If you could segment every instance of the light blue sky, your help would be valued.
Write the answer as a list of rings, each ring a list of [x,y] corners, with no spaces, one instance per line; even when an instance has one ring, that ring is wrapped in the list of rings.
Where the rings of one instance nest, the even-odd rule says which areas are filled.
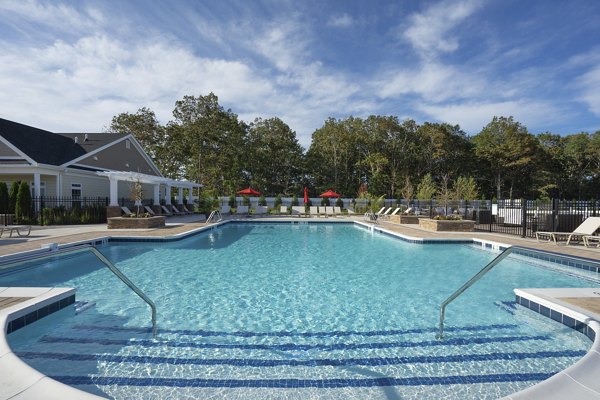
[[[535,134],[546,131],[563,134],[600,130],[600,1],[517,0],[379,1],[222,1],[128,1],[124,0],[74,1],[0,0],[0,117],[55,131],[101,131],[114,115],[146,106],[154,110],[162,123],[169,122],[175,101],[186,95],[218,94],[221,103],[249,123],[257,117],[279,116],[295,130],[302,145],[308,145],[313,131],[328,117],[391,115],[423,121],[438,121],[459,124],[468,134],[476,134],[496,115],[513,116]]]

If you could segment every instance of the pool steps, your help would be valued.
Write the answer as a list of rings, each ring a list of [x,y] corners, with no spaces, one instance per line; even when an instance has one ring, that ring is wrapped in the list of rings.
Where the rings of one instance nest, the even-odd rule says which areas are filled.
[[[557,399],[570,398],[593,399],[600,398],[600,383],[595,384],[600,368],[600,344],[595,340],[590,351],[574,365],[541,383],[505,398],[511,400],[540,398]],[[7,387],[7,393],[18,393],[16,397],[8,396],[2,391],[0,399],[8,398],[23,399],[50,398],[64,399],[77,398],[99,398],[93,395],[62,384],[47,377],[34,370],[13,354],[6,342],[6,326],[0,338],[0,368],[10,365],[11,373],[5,376],[0,375],[0,387]],[[573,315],[572,306],[561,305],[546,299],[536,304],[535,295],[526,290],[519,292],[515,291],[519,304],[523,305],[527,300],[529,305],[538,304],[567,316],[567,318],[561,317],[561,322],[576,319],[586,325],[588,337],[598,339],[596,332],[600,332],[600,325],[596,320],[599,316],[585,316],[578,319]],[[594,261],[522,248],[523,255],[595,272],[600,269]],[[502,244],[472,239],[423,239],[406,237],[377,227],[371,229],[415,243],[469,243],[478,245],[485,249],[499,251],[510,247]],[[231,221],[224,221],[220,223],[168,238],[154,238],[150,241],[169,241],[178,240],[208,229],[214,229],[218,226]],[[423,384],[418,381],[402,380],[395,382],[386,382],[375,380],[358,382],[365,385],[390,384]],[[109,241],[131,241],[141,239],[133,237],[108,238],[94,239],[92,244],[103,244]],[[0,324],[6,324],[8,315],[15,314],[0,310]],[[90,242],[85,241],[56,247],[63,248]],[[37,298],[14,307],[20,310],[20,306],[29,303],[37,304]],[[9,259],[5,256],[0,258],[1,263]],[[52,249],[39,249],[37,252],[46,252]],[[147,381],[136,382],[143,385],[150,383]],[[490,379],[500,379],[503,377],[490,377]],[[272,386],[275,382],[264,382]],[[329,382],[335,388],[336,382]],[[44,307],[42,298],[39,304]],[[31,314],[31,309],[24,314]],[[82,380],[78,383],[86,385]],[[356,221],[355,225],[363,224]],[[475,377],[474,382],[480,379]],[[10,255],[14,258],[20,256]]]

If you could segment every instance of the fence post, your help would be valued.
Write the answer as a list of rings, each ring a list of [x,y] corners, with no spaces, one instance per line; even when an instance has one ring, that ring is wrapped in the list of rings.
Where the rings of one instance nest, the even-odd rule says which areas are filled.
[[[558,224],[559,204],[559,200],[553,197],[552,202],[552,232],[556,232],[558,228]]]
[[[429,203],[429,207],[430,213],[429,218],[432,218],[433,216],[433,199],[430,199]]]
[[[521,200],[521,212],[522,216],[521,220],[522,228],[522,235],[521,235],[523,238],[527,236],[527,200],[523,198]]]

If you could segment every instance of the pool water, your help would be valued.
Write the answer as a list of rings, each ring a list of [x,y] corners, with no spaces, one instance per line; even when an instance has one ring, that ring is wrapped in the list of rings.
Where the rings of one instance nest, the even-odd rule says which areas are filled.
[[[594,275],[583,270],[567,273],[549,264],[524,262],[522,257],[509,257],[446,308],[446,340],[436,340],[440,303],[498,254],[467,245],[447,244],[412,244],[350,224],[299,224],[231,223],[177,242],[160,243],[138,242],[113,243],[98,248],[157,304],[159,335],[155,340],[150,334],[150,309],[91,254],[81,254],[19,266],[11,273],[0,274],[0,286],[53,286],[77,288],[77,300],[96,304],[85,312],[64,311],[8,335],[13,350],[36,369],[67,384],[105,396],[120,399],[202,398],[347,399],[498,398],[528,387],[575,363],[592,345],[585,336],[514,303],[514,287],[599,287]]]

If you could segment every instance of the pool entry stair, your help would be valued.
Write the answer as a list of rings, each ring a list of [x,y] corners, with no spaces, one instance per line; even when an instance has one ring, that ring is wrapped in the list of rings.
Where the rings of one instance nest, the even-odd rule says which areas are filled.
[[[443,302],[440,307],[440,313],[439,330],[437,336],[438,339],[444,339],[444,330],[445,310],[448,304],[454,300],[475,283],[499,263],[503,260],[514,251],[515,247],[509,247],[491,261],[481,270],[458,289]]]

